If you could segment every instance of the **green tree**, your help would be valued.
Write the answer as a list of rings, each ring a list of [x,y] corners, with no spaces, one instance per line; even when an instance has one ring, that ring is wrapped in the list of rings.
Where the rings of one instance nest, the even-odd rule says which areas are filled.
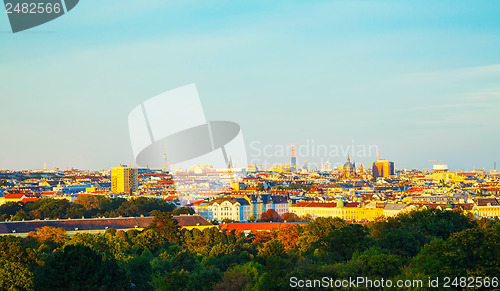
[[[179,242],[180,236],[180,228],[178,224],[177,220],[173,219],[172,214],[170,213],[160,213],[155,215],[153,220],[148,229],[154,230],[156,232],[166,240],[170,243],[175,243]]]
[[[152,278],[153,269],[147,256],[140,256],[129,259],[125,264],[126,273],[128,280],[136,286],[136,291],[147,290],[153,290],[152,285],[149,284]]]
[[[155,231],[151,229],[146,229],[134,238],[132,240],[134,247],[134,248],[142,250],[147,249],[151,251],[155,251],[165,245],[166,240]]]
[[[500,256],[500,233],[493,229],[472,228],[452,234],[448,240],[437,239],[426,245],[423,249],[414,259],[414,271],[430,276],[477,277],[492,277],[500,275],[500,262],[498,259]]]
[[[27,290],[34,290],[33,277],[33,273],[24,264],[17,262],[13,262],[5,260],[0,260],[0,290]]]
[[[189,272],[184,270],[174,271],[170,273],[159,274],[155,274],[152,281],[152,284],[155,290],[166,291],[181,291],[185,290],[189,282]]]
[[[193,208],[189,207],[181,207],[177,208],[173,211],[172,212],[173,215],[179,215],[184,214],[191,215],[195,214],[195,212]]]
[[[82,245],[68,245],[61,249],[55,252],[46,260],[45,265],[41,266],[37,269],[35,283],[37,289],[48,290],[122,290],[129,285],[124,272],[120,270],[115,259],[103,260],[101,256],[89,247]]]

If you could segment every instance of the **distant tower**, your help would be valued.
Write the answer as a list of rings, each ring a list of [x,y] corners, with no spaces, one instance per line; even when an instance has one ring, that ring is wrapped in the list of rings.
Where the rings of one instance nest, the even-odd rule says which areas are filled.
[[[328,159],[323,165],[323,171],[330,171],[331,167],[330,169],[331,164]]]
[[[45,161],[44,163],[43,170],[47,170],[47,166]]]
[[[302,169],[308,170],[308,162],[305,160],[304,160],[302,165]]]
[[[291,149],[291,169],[292,171],[296,171],[297,169],[297,165],[296,150],[295,146],[292,146]]]
[[[164,169],[162,170],[166,171],[167,163],[167,159],[165,151],[163,156],[164,160]]]

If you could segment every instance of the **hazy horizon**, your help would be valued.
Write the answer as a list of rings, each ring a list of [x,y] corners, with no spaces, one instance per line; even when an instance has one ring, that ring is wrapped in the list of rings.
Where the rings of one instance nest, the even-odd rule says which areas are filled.
[[[0,169],[41,169],[45,161],[48,168],[108,169],[121,163],[134,163],[126,119],[132,109],[146,100],[161,93],[187,84],[196,83],[207,120],[224,120],[236,122],[241,126],[250,162],[257,159],[266,164],[288,163],[289,153],[268,156],[263,153],[265,146],[280,147],[310,143],[346,149],[350,145],[377,146],[383,157],[394,162],[397,169],[430,169],[434,163],[428,160],[440,160],[452,169],[492,169],[495,161],[500,162],[498,126],[500,122],[500,19],[497,14],[500,3],[489,0],[471,5],[469,1],[427,1],[403,3],[395,0],[373,1],[213,1],[147,1],[111,0],[105,1],[82,1],[69,13],[55,20],[24,32],[11,33],[6,13],[0,13],[0,93],[2,104],[0,108]],[[329,161],[332,165],[345,162],[347,155],[342,151],[333,155],[317,154],[299,155],[297,164]],[[377,153],[349,155],[352,160],[367,166],[377,159]]]

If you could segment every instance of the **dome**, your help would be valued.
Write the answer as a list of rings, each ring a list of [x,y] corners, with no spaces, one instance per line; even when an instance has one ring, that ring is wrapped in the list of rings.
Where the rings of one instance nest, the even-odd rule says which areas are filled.
[[[349,155],[348,154],[347,161],[343,166],[343,168],[346,172],[346,170],[353,170],[355,168],[353,164],[350,161]]]
[[[349,161],[347,162],[343,165],[343,169],[346,170],[350,169],[354,169],[354,168],[353,164]]]

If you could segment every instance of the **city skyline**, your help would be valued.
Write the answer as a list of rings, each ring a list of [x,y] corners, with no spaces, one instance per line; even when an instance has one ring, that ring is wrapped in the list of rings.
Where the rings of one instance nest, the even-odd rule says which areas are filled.
[[[11,34],[6,13],[0,13],[0,52],[4,56],[0,61],[0,94],[3,103],[0,112],[1,169],[37,169],[47,162],[47,168],[107,169],[134,160],[127,130],[127,114],[138,104],[162,92],[196,82],[208,120],[230,120],[240,124],[245,136],[247,153],[252,160],[252,141],[262,145],[281,146],[314,140],[316,144],[329,146],[376,145],[397,169],[430,168],[433,160],[441,160],[452,169],[493,169],[494,161],[499,161],[497,126],[500,122],[500,68],[498,3],[491,1],[482,2],[471,7],[462,1],[403,3],[392,1],[310,1],[303,3],[292,1],[215,2],[153,1],[146,3],[116,0],[103,2],[83,1],[70,14],[28,31]],[[307,158],[298,153],[297,164],[321,162],[321,157]],[[350,157],[367,165],[377,159],[376,153],[364,158]],[[287,163],[290,157],[279,157],[268,161]],[[343,163],[347,155],[339,155],[334,162]]]

